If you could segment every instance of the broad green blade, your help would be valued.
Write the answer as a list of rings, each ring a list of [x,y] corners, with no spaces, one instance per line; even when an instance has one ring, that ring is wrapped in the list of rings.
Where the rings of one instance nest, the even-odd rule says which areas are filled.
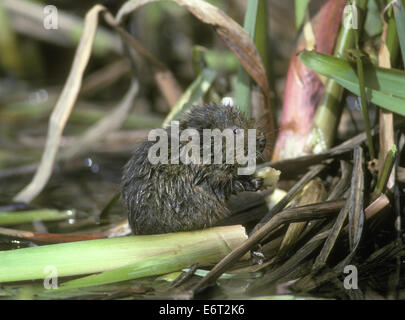
[[[405,12],[403,4],[400,0],[393,2],[393,6],[396,24],[397,28],[398,36],[400,44],[402,56],[403,61],[405,61]]]
[[[388,110],[401,115],[405,116],[405,72],[401,70],[381,68],[368,64],[364,66],[364,75],[366,91],[366,96],[368,100],[377,105]],[[342,59],[316,52],[302,51],[299,56],[300,60],[308,67],[316,72],[336,80],[339,84],[355,94],[360,96],[360,91],[358,79],[355,70],[355,66]]]
[[[213,70],[224,70],[227,72],[233,73],[237,71],[239,66],[239,62],[233,53],[229,51],[223,50],[218,50],[206,48],[202,46],[197,45],[193,46],[192,53],[192,60],[194,72],[198,74],[202,71],[205,66]]]
[[[405,102],[404,98],[400,98],[375,90],[368,90],[368,96],[371,102],[386,109],[401,115],[405,115]],[[360,95],[360,91],[358,85],[344,80],[336,80],[339,84],[356,95]]]
[[[235,104],[239,109],[247,114],[250,114],[249,106],[250,104],[251,91],[250,87],[251,83],[250,77],[247,73],[242,66],[240,66],[238,72],[235,89]],[[259,1],[257,0],[249,0],[247,6],[247,10],[245,14],[244,28],[249,34],[253,41],[255,37],[255,32],[256,20],[258,11]]]
[[[299,30],[304,20],[305,14],[310,0],[295,0],[295,15],[296,29]]]
[[[73,280],[63,283],[58,287],[58,291],[70,289],[74,289],[86,287],[102,285],[112,283],[149,276],[176,271],[181,269],[189,265],[189,261],[185,261],[182,259],[173,259],[173,253],[168,254],[162,254],[158,256],[149,257],[138,262],[101,273],[102,274],[96,274]]]
[[[247,238],[243,226],[237,226],[219,227],[195,231],[164,234],[135,236],[83,241],[26,248],[4,251],[0,251],[0,283],[7,282],[42,279],[49,276],[49,268],[55,271],[51,274],[58,277],[92,274],[125,267],[117,273],[113,272],[107,274],[108,282],[104,278],[102,283],[111,283],[111,276],[118,281],[127,277],[155,274],[161,274],[179,270],[193,263],[201,262],[206,263],[213,263],[219,261],[234,248],[242,243]]]
[[[379,35],[383,32],[382,31],[383,26],[382,21],[380,14],[380,10],[377,4],[377,0],[369,0],[367,6],[367,11],[366,18],[364,24],[364,30],[368,37],[374,37]]]

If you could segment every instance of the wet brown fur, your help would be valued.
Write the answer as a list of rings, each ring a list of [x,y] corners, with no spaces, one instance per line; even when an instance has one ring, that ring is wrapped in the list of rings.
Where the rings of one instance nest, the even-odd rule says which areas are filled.
[[[135,234],[152,234],[195,230],[213,226],[231,214],[226,204],[230,196],[244,191],[257,191],[261,185],[261,180],[248,175],[237,175],[238,164],[225,164],[225,156],[222,164],[169,164],[160,164],[152,165],[148,159],[148,150],[156,141],[145,141],[137,145],[130,160],[125,166],[122,179],[122,197],[127,208],[130,226]],[[260,158],[266,143],[264,136],[253,120],[248,120],[244,114],[234,107],[211,104],[202,106],[195,106],[180,119],[180,133],[187,128],[193,128],[199,131],[202,138],[202,129],[216,129],[223,130],[227,128],[233,129],[257,129],[256,143],[258,152],[256,157]],[[170,127],[165,129],[168,133],[170,149]],[[181,147],[188,142],[180,142]]]

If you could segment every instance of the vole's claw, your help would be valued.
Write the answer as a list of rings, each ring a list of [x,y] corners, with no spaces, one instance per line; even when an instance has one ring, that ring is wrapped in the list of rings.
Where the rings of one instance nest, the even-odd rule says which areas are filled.
[[[251,181],[251,183],[255,189],[255,191],[256,191],[262,188],[263,186],[263,178],[252,178]]]
[[[232,191],[235,193],[241,192],[245,191],[245,187],[240,181],[236,180],[233,181]]]
[[[263,185],[263,180],[262,178],[258,178],[248,177],[247,179],[245,178],[244,180],[236,181],[234,183],[235,186],[237,183],[238,187],[237,188],[233,187],[236,192],[247,191],[256,191],[260,189]]]

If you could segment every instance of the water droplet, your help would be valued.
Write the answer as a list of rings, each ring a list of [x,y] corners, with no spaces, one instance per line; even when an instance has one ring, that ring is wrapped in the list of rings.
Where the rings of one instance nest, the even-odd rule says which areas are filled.
[[[84,161],[85,166],[90,167],[92,166],[93,162],[91,158],[86,158]]]

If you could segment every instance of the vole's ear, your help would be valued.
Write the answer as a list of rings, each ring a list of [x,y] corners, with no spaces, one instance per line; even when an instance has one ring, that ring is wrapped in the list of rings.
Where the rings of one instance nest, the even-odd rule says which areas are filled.
[[[189,111],[185,112],[179,120],[179,126],[180,130],[184,130],[190,128],[194,128],[198,127],[200,118],[198,112],[195,112],[195,107],[192,107]]]
[[[190,112],[191,113],[193,106],[191,109],[181,114],[180,118],[179,119],[179,129],[182,130],[186,129],[189,127],[189,123],[191,116]]]
[[[179,127],[180,131],[184,130],[188,128],[188,120],[183,116],[184,117],[180,119],[179,123]]]
[[[190,108],[187,112],[183,114],[179,122],[180,127],[180,131],[189,128],[193,128],[198,129],[202,128],[206,125],[207,117],[207,113],[206,108],[202,107],[204,106],[199,106],[195,105]]]

